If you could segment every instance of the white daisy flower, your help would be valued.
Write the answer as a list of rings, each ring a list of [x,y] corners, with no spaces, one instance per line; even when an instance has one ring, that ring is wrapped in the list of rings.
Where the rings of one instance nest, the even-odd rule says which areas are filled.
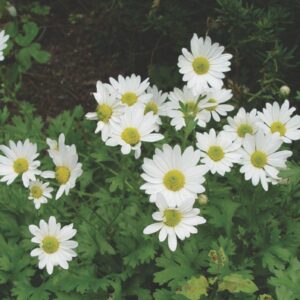
[[[38,180],[37,180],[29,183],[29,188],[30,194],[28,198],[29,200],[33,200],[34,204],[36,209],[39,209],[41,205],[41,204],[49,202],[47,198],[51,199],[52,197],[51,192],[52,194],[53,188],[49,187],[48,188],[49,184],[48,182],[44,183],[42,181]]]
[[[206,109],[201,110],[200,115],[201,118],[208,122],[211,120],[211,116],[216,122],[220,122],[220,116],[226,116],[228,112],[233,110],[234,108],[232,105],[228,104],[223,104],[232,98],[232,95],[231,90],[223,89],[218,90],[214,89],[210,89],[204,94],[206,94],[206,98],[200,101],[200,106],[204,105],[208,106],[209,103],[210,105],[211,106],[204,108]]]
[[[152,95],[152,98],[148,101],[144,103],[143,104],[144,109],[144,113],[152,112],[153,114],[158,116],[157,121],[158,126],[157,127],[156,131],[160,130],[159,129],[159,125],[161,125],[162,124],[160,116],[166,116],[167,112],[168,103],[166,103],[167,97],[168,97],[168,93],[163,93],[162,91],[158,90],[157,86],[153,85],[151,88],[150,85],[147,89],[147,93]]]
[[[231,134],[235,139],[242,141],[244,138],[246,134],[255,135],[258,130],[259,129],[257,125],[259,122],[259,118],[257,117],[257,113],[256,109],[252,109],[249,113],[246,112],[244,108],[240,108],[238,112],[233,118],[228,116],[227,120],[229,124],[224,126],[224,131]]]
[[[206,221],[203,217],[199,216],[200,209],[196,208],[192,208],[195,200],[187,199],[178,207],[174,208],[169,206],[167,202],[161,194],[158,198],[157,196],[156,206],[158,207],[159,211],[153,213],[152,218],[157,222],[146,227],[143,232],[145,234],[151,234],[159,231],[159,241],[162,242],[168,237],[168,245],[171,251],[175,251],[177,247],[177,237],[181,240],[191,237],[189,236],[198,232],[195,226],[206,223]]]
[[[106,140],[106,145],[110,146],[114,146],[121,145],[121,152],[124,154],[129,154],[131,150],[135,151],[135,158],[139,158],[141,154],[141,142],[153,142],[158,141],[164,138],[164,136],[160,134],[156,133],[151,133],[156,129],[156,125],[158,116],[150,112],[145,115],[143,107],[136,106],[126,109],[124,114],[120,118],[118,123],[111,123],[111,134],[107,141]]]
[[[229,134],[223,131],[217,134],[214,129],[210,129],[209,133],[197,133],[196,137],[197,139],[197,146],[201,151],[200,155],[201,157],[201,161],[205,166],[206,171],[209,171],[213,174],[217,173],[224,177],[225,172],[229,172],[234,163],[238,163],[240,160],[240,153],[237,151],[240,149],[241,145],[240,141],[236,140]]]
[[[55,200],[58,200],[63,194],[68,195],[70,190],[75,187],[77,178],[82,175],[82,164],[78,162],[78,157],[75,145],[68,146],[66,145],[60,145],[58,151],[52,153],[52,158],[54,163],[56,167],[55,172],[49,171],[43,172],[43,178],[55,178],[60,186],[57,192]]]
[[[286,159],[291,156],[292,152],[287,150],[277,151],[283,143],[278,134],[265,134],[261,131],[258,131],[254,136],[247,134],[246,135],[243,141],[241,152],[242,156],[241,161],[242,166],[240,172],[245,174],[245,180],[251,180],[253,185],[256,186],[260,182],[264,190],[268,191],[268,183],[271,182],[275,185],[278,178],[279,169],[286,167]]]
[[[142,83],[141,77],[134,74],[130,76],[124,77],[120,75],[118,77],[118,81],[113,78],[109,78],[110,83],[115,90],[117,94],[117,98],[124,104],[131,106],[137,103],[144,103],[152,99],[152,94],[145,94],[146,90],[149,85],[148,77]]]
[[[20,140],[16,143],[12,141],[9,141],[9,147],[4,145],[0,145],[0,149],[4,154],[5,156],[0,155],[0,170],[1,182],[5,182],[9,185],[20,175],[22,176],[22,180],[25,187],[29,187],[29,181],[36,181],[36,175],[40,175],[41,171],[37,169],[40,165],[40,161],[34,160],[40,155],[37,152],[37,145],[30,142],[27,138],[23,144]]]
[[[97,125],[95,133],[101,132],[101,136],[104,143],[108,138],[110,131],[111,123],[117,121],[119,116],[123,113],[124,107],[116,97],[115,91],[107,84],[103,84],[100,80],[97,83],[97,91],[94,96],[98,104],[95,112],[90,112],[86,114],[86,118],[90,120],[98,120]]]
[[[183,75],[183,81],[187,82],[188,87],[193,90],[195,94],[199,94],[205,91],[211,87],[219,90],[223,85],[224,72],[230,71],[230,60],[233,56],[230,54],[223,54],[224,48],[217,43],[212,44],[211,40],[208,36],[203,39],[194,34],[191,40],[191,52],[184,48],[182,50],[183,55],[180,55],[178,61],[179,72]]]
[[[197,165],[200,158],[200,151],[198,150],[194,151],[193,146],[187,147],[182,154],[180,148],[177,144],[173,149],[169,144],[164,144],[162,150],[158,149],[155,149],[155,154],[152,159],[145,158],[142,166],[144,173],[140,176],[147,182],[140,187],[145,193],[150,195],[150,202],[156,202],[158,193],[161,193],[166,199],[168,205],[173,207],[182,205],[187,199],[196,199],[198,193],[202,193],[205,190],[203,186],[205,169],[201,166]]]
[[[73,228],[73,224],[68,225],[61,228],[61,224],[56,222],[55,216],[51,216],[47,224],[44,220],[40,220],[39,227],[35,225],[30,225],[29,230],[34,237],[30,240],[34,243],[38,244],[40,246],[31,251],[30,255],[33,257],[37,256],[39,260],[38,266],[40,270],[46,267],[47,272],[51,275],[55,266],[59,266],[64,269],[70,268],[68,262],[78,255],[76,253],[73,249],[77,248],[78,244],[76,241],[70,240],[73,236],[74,237],[77,231]]]
[[[7,43],[6,42],[8,41],[9,37],[9,35],[5,35],[5,31],[3,29],[0,33],[0,61],[3,61],[4,59],[3,50],[7,47]]]
[[[176,88],[171,92],[169,93],[169,97],[170,101],[168,104],[168,110],[167,114],[171,119],[171,125],[175,127],[177,131],[181,129],[181,128],[186,126],[186,119],[191,117],[196,121],[198,126],[202,127],[206,127],[206,122],[201,113],[200,115],[200,111],[208,106],[211,106],[211,104],[205,104],[202,100],[202,107],[198,101],[199,95],[194,94],[187,86],[184,86],[182,90]],[[184,109],[181,108],[184,106]]]
[[[267,103],[265,109],[264,107],[263,112],[258,112],[258,114],[263,123],[261,124],[261,128],[267,133],[273,133],[277,132],[280,134],[280,138],[286,143],[290,143],[294,140],[300,140],[300,116],[298,115],[291,117],[292,113],[297,109],[293,107],[290,108],[288,99],[287,101],[286,99],[280,108],[279,104],[275,101],[273,104]]]

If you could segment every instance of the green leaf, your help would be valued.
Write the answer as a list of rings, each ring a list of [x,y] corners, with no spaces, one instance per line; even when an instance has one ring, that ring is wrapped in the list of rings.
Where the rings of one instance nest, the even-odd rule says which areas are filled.
[[[222,281],[219,284],[218,290],[221,291],[227,290],[231,293],[236,293],[240,292],[249,293],[253,293],[258,290],[257,286],[255,284],[251,279],[245,278],[241,275],[236,273],[233,273],[229,275],[224,277]]]
[[[37,43],[33,43],[30,47],[31,51],[31,54],[35,61],[42,64],[48,62],[51,57],[50,53],[49,53],[46,51],[40,50],[41,46],[41,45]]]
[[[24,23],[23,26],[24,35],[19,34],[15,39],[16,43],[21,46],[24,47],[28,47],[36,37],[39,31],[37,24],[33,22],[26,22],[28,23]]]
[[[198,277],[193,277],[189,280],[182,286],[180,291],[176,292],[183,295],[190,300],[197,300],[203,295],[207,296],[207,289],[209,285],[208,281],[207,281],[206,277],[202,276]]]

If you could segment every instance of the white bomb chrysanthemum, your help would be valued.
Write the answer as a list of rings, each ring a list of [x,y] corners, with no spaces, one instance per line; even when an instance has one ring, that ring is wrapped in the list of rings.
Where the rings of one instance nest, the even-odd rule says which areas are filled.
[[[161,150],[157,148],[152,160],[145,157],[142,167],[144,172],[141,176],[147,182],[141,186],[141,189],[150,195],[150,202],[156,202],[158,193],[163,195],[168,203],[168,205],[173,207],[182,205],[186,199],[195,199],[198,193],[201,193],[205,190],[203,186],[205,169],[201,166],[197,165],[200,158],[200,151],[198,150],[194,151],[193,146],[187,147],[182,154],[180,148],[177,144],[173,149],[169,144],[164,144]]]
[[[130,76],[124,77],[120,75],[118,77],[118,81],[113,78],[109,78],[110,82],[112,86],[115,90],[117,95],[117,98],[124,104],[131,106],[137,103],[145,103],[151,100],[152,96],[151,94],[147,94],[146,91],[149,85],[149,80],[148,78],[141,82],[141,77],[134,74]]]
[[[3,50],[7,47],[7,43],[6,42],[8,41],[9,37],[9,35],[5,35],[5,31],[3,29],[0,33],[0,61],[3,61],[4,59]]]
[[[241,142],[244,138],[246,134],[254,135],[258,131],[259,127],[258,129],[259,118],[257,117],[257,113],[256,109],[252,109],[249,113],[246,112],[244,108],[240,108],[238,112],[233,118],[228,116],[227,120],[229,124],[224,126],[224,131],[231,134],[234,138],[240,140]]]
[[[48,182],[44,183],[42,181],[38,180],[37,180],[29,183],[29,189],[30,193],[28,199],[33,201],[34,204],[36,209],[38,209],[42,206],[40,205],[48,202],[48,198],[51,199],[52,197],[51,192],[52,194],[53,188],[49,187],[49,183]]]
[[[240,156],[239,150],[241,146],[240,141],[236,140],[229,134],[223,131],[217,134],[214,129],[210,129],[209,133],[202,133],[204,134],[197,133],[197,146],[201,151],[201,162],[204,164],[206,171],[209,171],[213,174],[217,173],[224,177],[225,172],[229,172],[234,163],[239,163],[241,154]]]
[[[201,110],[200,115],[201,118],[208,122],[213,118],[215,121],[219,122],[220,120],[220,116],[226,116],[228,112],[233,110],[234,108],[232,105],[228,104],[223,104],[232,98],[232,94],[231,90],[223,89],[218,90],[214,89],[210,89],[205,93],[206,95],[205,99],[201,100],[200,102],[200,106],[206,105],[205,109]],[[208,106],[207,108],[208,104],[210,104],[209,107]]]
[[[246,135],[243,141],[242,147],[240,151],[242,156],[241,161],[242,166],[240,172],[245,174],[245,180],[251,180],[253,185],[256,186],[260,182],[264,190],[268,191],[268,183],[272,182],[274,185],[279,178],[278,177],[279,169],[286,167],[286,159],[291,156],[292,152],[287,150],[277,151],[283,143],[278,134],[265,134],[261,131],[258,131],[254,136],[247,134]]]
[[[158,90],[157,86],[153,85],[152,87],[148,87],[146,91],[147,93],[152,95],[152,98],[148,101],[144,103],[143,102],[144,112],[145,114],[152,111],[153,114],[158,116],[157,121],[158,126],[156,131],[158,131],[159,127],[162,123],[161,122],[161,116],[166,116],[168,104],[166,102],[168,95],[168,93],[163,93],[162,91]]]
[[[230,59],[232,58],[232,54],[223,54],[224,48],[217,43],[212,44],[211,40],[208,36],[204,39],[194,34],[191,40],[191,52],[184,48],[182,50],[183,55],[180,55],[178,61],[179,72],[183,75],[183,81],[187,82],[188,87],[193,90],[195,94],[199,94],[205,91],[211,87],[219,90],[223,85],[224,72],[230,71]]]
[[[111,134],[107,141],[106,140],[106,145],[110,146],[114,146],[121,145],[121,152],[126,155],[126,154],[130,154],[131,150],[135,151],[135,158],[139,158],[141,154],[141,146],[142,142],[153,142],[158,141],[164,138],[163,135],[156,133],[152,133],[156,128],[158,116],[150,112],[144,115],[144,108],[140,106],[135,106],[126,109],[124,113],[120,118],[118,123],[112,123],[111,130]]]
[[[171,125],[177,129],[175,130],[179,130],[186,125],[186,118],[192,118],[196,121],[198,126],[205,127],[206,123],[205,118],[200,114],[201,110],[206,108],[206,107],[212,105],[202,101],[202,106],[200,106],[198,99],[200,95],[196,95],[185,85],[182,90],[175,87],[172,92],[169,93],[169,97],[170,101],[167,106],[168,108],[167,113],[168,117],[172,118]]]
[[[115,91],[107,84],[103,84],[100,80],[97,83],[97,92],[93,94],[98,104],[95,112],[90,112],[86,114],[86,118],[90,120],[98,120],[97,125],[95,133],[101,132],[102,141],[106,141],[110,133],[110,126],[112,122],[117,122],[118,118],[124,111],[124,107],[116,97]]]
[[[68,262],[78,255],[76,253],[73,249],[77,248],[78,244],[77,242],[69,239],[74,237],[77,231],[73,228],[73,224],[68,225],[61,228],[61,224],[56,222],[55,217],[51,216],[47,224],[44,220],[40,220],[39,227],[35,225],[30,225],[29,230],[34,237],[30,240],[34,243],[38,244],[40,246],[31,251],[30,255],[34,257],[37,256],[39,261],[38,268],[42,269],[46,267],[48,274],[52,274],[54,266],[59,266],[64,269],[70,268]]]
[[[157,222],[146,227],[143,232],[145,234],[151,234],[159,231],[159,241],[162,242],[168,237],[168,245],[171,251],[175,251],[177,247],[177,237],[181,240],[190,237],[190,235],[199,232],[195,226],[206,223],[206,221],[203,217],[199,216],[200,209],[196,208],[192,208],[195,200],[190,199],[186,199],[180,206],[175,208],[169,206],[167,202],[161,194],[157,198],[156,205],[160,211],[153,213],[152,218]]]
[[[265,109],[264,107],[263,112],[258,112],[258,115],[263,122],[260,127],[267,133],[273,133],[277,132],[280,134],[280,138],[286,143],[290,143],[294,140],[300,140],[300,116],[298,115],[291,117],[292,113],[297,109],[293,107],[290,108],[289,100],[285,100],[281,107],[279,105],[276,101],[273,104],[267,103]]]
[[[82,175],[82,164],[78,162],[78,156],[75,145],[68,146],[61,144],[58,151],[52,152],[52,158],[54,163],[56,167],[55,172],[49,171],[43,172],[43,178],[55,178],[60,186],[57,192],[55,200],[59,199],[64,192],[68,196],[70,189],[74,188],[76,183],[77,178]]]
[[[27,138],[23,144],[20,140],[16,143],[12,141],[9,141],[9,147],[4,145],[0,145],[0,149],[4,154],[5,156],[0,155],[0,176],[2,176],[0,181],[5,182],[9,185],[16,179],[19,175],[22,176],[22,180],[25,187],[29,187],[29,181],[36,181],[36,175],[40,175],[41,171],[37,169],[40,165],[40,161],[34,160],[40,155],[37,152],[37,145],[30,142]]]

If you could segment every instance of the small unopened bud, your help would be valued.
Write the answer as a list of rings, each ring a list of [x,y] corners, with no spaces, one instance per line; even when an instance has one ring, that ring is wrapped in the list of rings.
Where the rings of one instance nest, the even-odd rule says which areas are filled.
[[[8,12],[12,17],[16,17],[17,15],[17,11],[15,7],[16,6],[11,5],[13,4],[8,3],[6,8]]]
[[[272,296],[268,294],[261,294],[263,295],[259,295],[259,300],[273,300]]]
[[[217,264],[219,259],[218,256],[217,251],[215,250],[210,250],[208,256],[210,257],[211,261]]]
[[[289,87],[290,86],[284,85],[282,86],[281,86],[280,90],[280,94],[284,97],[288,96],[289,95],[291,91]]]
[[[201,205],[206,205],[208,201],[208,197],[204,194],[200,194],[198,198],[198,203]]]

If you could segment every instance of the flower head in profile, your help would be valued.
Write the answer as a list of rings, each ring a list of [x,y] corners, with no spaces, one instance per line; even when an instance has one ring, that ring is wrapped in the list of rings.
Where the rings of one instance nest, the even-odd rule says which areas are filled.
[[[237,140],[236,140],[229,134],[223,131],[217,134],[214,129],[210,129],[209,133],[202,133],[204,134],[197,133],[197,146],[201,152],[201,161],[204,165],[207,171],[209,171],[213,174],[217,173],[224,177],[225,173],[230,171],[234,163],[238,163],[240,160],[240,155],[239,150],[242,144]]]
[[[217,122],[221,121],[220,120],[220,116],[225,117],[229,111],[231,111],[235,108],[231,105],[224,102],[226,102],[232,98],[232,95],[231,90],[225,89],[210,89],[205,93],[206,97],[202,100],[200,102],[200,106],[201,106],[205,105],[205,109],[201,110],[200,117],[206,121],[207,122],[209,122],[212,118]]]
[[[201,110],[208,106],[206,105],[200,106],[199,99],[198,101],[199,95],[195,95],[187,86],[184,86],[182,90],[177,88],[176,88],[171,92],[169,94],[168,110],[167,115],[172,119],[170,124],[176,128],[176,130],[180,130],[181,128],[186,126],[187,118],[191,118],[196,121],[198,126],[202,127],[206,127],[206,121],[201,114]]]
[[[78,162],[78,156],[75,145],[70,146],[64,144],[59,144],[59,149],[54,151],[48,150],[49,153],[52,158],[53,162],[56,166],[55,171],[47,171],[42,174],[44,178],[55,178],[58,184],[60,185],[57,193],[55,199],[59,199],[64,192],[68,196],[70,189],[74,188],[76,183],[77,178],[82,175],[82,164]]]
[[[34,243],[38,244],[38,247],[31,251],[30,255],[34,257],[38,257],[39,262],[38,266],[40,270],[46,267],[48,274],[52,274],[54,266],[59,266],[64,269],[69,269],[69,263],[73,258],[77,256],[76,252],[73,249],[77,248],[78,244],[77,242],[69,239],[74,237],[77,231],[73,228],[73,224],[68,225],[61,228],[61,224],[56,222],[55,216],[50,216],[48,223],[40,219],[39,226],[33,225],[29,225],[29,230],[34,237],[30,240]]]
[[[114,146],[121,145],[121,152],[126,155],[130,153],[133,150],[135,153],[135,158],[139,158],[141,154],[141,146],[142,142],[154,142],[163,139],[163,135],[156,133],[152,133],[156,130],[157,120],[158,116],[155,115],[151,112],[144,114],[144,110],[141,106],[135,105],[137,106],[131,107],[126,109],[123,115],[120,117],[119,122],[112,124],[110,136],[106,142],[106,145],[110,146]]]
[[[8,41],[9,37],[9,35],[5,35],[5,31],[3,29],[0,33],[0,61],[3,61],[4,59],[3,50],[7,47],[7,43],[6,42]]]
[[[190,235],[199,232],[195,226],[206,223],[206,221],[203,217],[199,216],[200,209],[196,208],[192,208],[195,200],[190,199],[186,199],[179,207],[170,207],[167,202],[162,195],[159,195],[155,204],[159,210],[152,215],[152,217],[156,222],[146,227],[143,232],[145,234],[151,234],[159,231],[159,241],[162,242],[168,237],[168,246],[171,251],[175,251],[177,247],[177,238],[183,240],[190,237]]]
[[[36,209],[38,209],[42,206],[40,205],[48,202],[49,201],[47,200],[52,198],[51,192],[52,194],[53,188],[49,187],[49,183],[48,182],[44,183],[42,181],[38,180],[37,180],[29,183],[29,190],[30,192],[29,197],[28,199],[33,201],[34,204]]]
[[[275,102],[271,104],[269,103],[266,104],[266,108],[263,109],[263,112],[258,112],[259,117],[263,123],[259,126],[264,130],[265,133],[273,133],[278,132],[282,141],[286,143],[290,143],[294,140],[300,140],[300,115],[291,116],[296,109],[296,108],[292,107],[290,108],[289,100],[285,100],[281,107],[278,103],[279,102]]]
[[[97,107],[95,112],[90,112],[86,114],[86,118],[90,120],[97,120],[97,125],[95,133],[101,132],[101,136],[104,143],[108,138],[110,131],[111,123],[117,121],[119,116],[123,113],[124,107],[116,97],[115,91],[107,84],[103,84],[100,80],[97,83],[97,92],[93,94],[97,103]]]
[[[286,159],[291,156],[292,152],[287,150],[277,151],[283,143],[278,133],[274,134],[265,134],[261,131],[259,131],[254,135],[247,134],[244,139],[241,150],[241,162],[242,166],[239,171],[245,175],[245,180],[251,180],[253,185],[256,186],[260,182],[264,190],[268,191],[268,183],[276,184],[279,178],[278,176],[279,170],[286,167]]]
[[[144,172],[141,176],[146,182],[140,188],[150,195],[150,202],[155,202],[159,193],[161,193],[165,198],[169,206],[173,207],[182,205],[186,199],[196,199],[198,193],[201,193],[205,190],[203,186],[205,169],[201,166],[198,165],[200,157],[200,150],[195,151],[192,146],[185,149],[182,154],[180,147],[177,144],[173,149],[170,145],[166,144],[161,149],[155,149],[155,154],[152,159],[145,158],[142,167]]]
[[[236,139],[241,141],[245,138],[246,134],[254,135],[258,131],[259,127],[258,128],[259,118],[257,117],[257,113],[256,109],[252,109],[249,113],[246,112],[244,108],[240,108],[238,112],[233,118],[228,116],[227,120],[229,124],[224,126],[224,131],[230,134]]]
[[[9,141],[9,147],[4,145],[0,145],[0,149],[5,156],[0,155],[0,176],[2,176],[0,181],[5,182],[9,185],[19,176],[21,175],[24,186],[27,187],[29,186],[29,181],[36,181],[36,175],[40,175],[42,171],[38,170],[41,162],[35,159],[40,155],[37,152],[37,145],[30,142],[27,138],[23,144],[20,140],[16,143],[12,141]]]
[[[210,88],[220,89],[223,85],[224,72],[230,71],[230,60],[233,56],[230,54],[223,54],[224,48],[217,43],[212,43],[210,37],[200,38],[195,34],[194,34],[191,40],[191,52],[184,48],[182,50],[182,55],[179,56],[178,63],[179,71],[183,76],[183,81],[187,82],[188,87],[193,90],[196,95],[204,92]]]
[[[118,99],[124,104],[128,106],[132,106],[138,103],[145,103],[151,100],[152,96],[151,94],[146,94],[146,90],[149,85],[148,78],[141,82],[141,77],[134,74],[133,75],[124,77],[120,75],[118,77],[118,81],[111,77],[109,80],[116,93]]]

